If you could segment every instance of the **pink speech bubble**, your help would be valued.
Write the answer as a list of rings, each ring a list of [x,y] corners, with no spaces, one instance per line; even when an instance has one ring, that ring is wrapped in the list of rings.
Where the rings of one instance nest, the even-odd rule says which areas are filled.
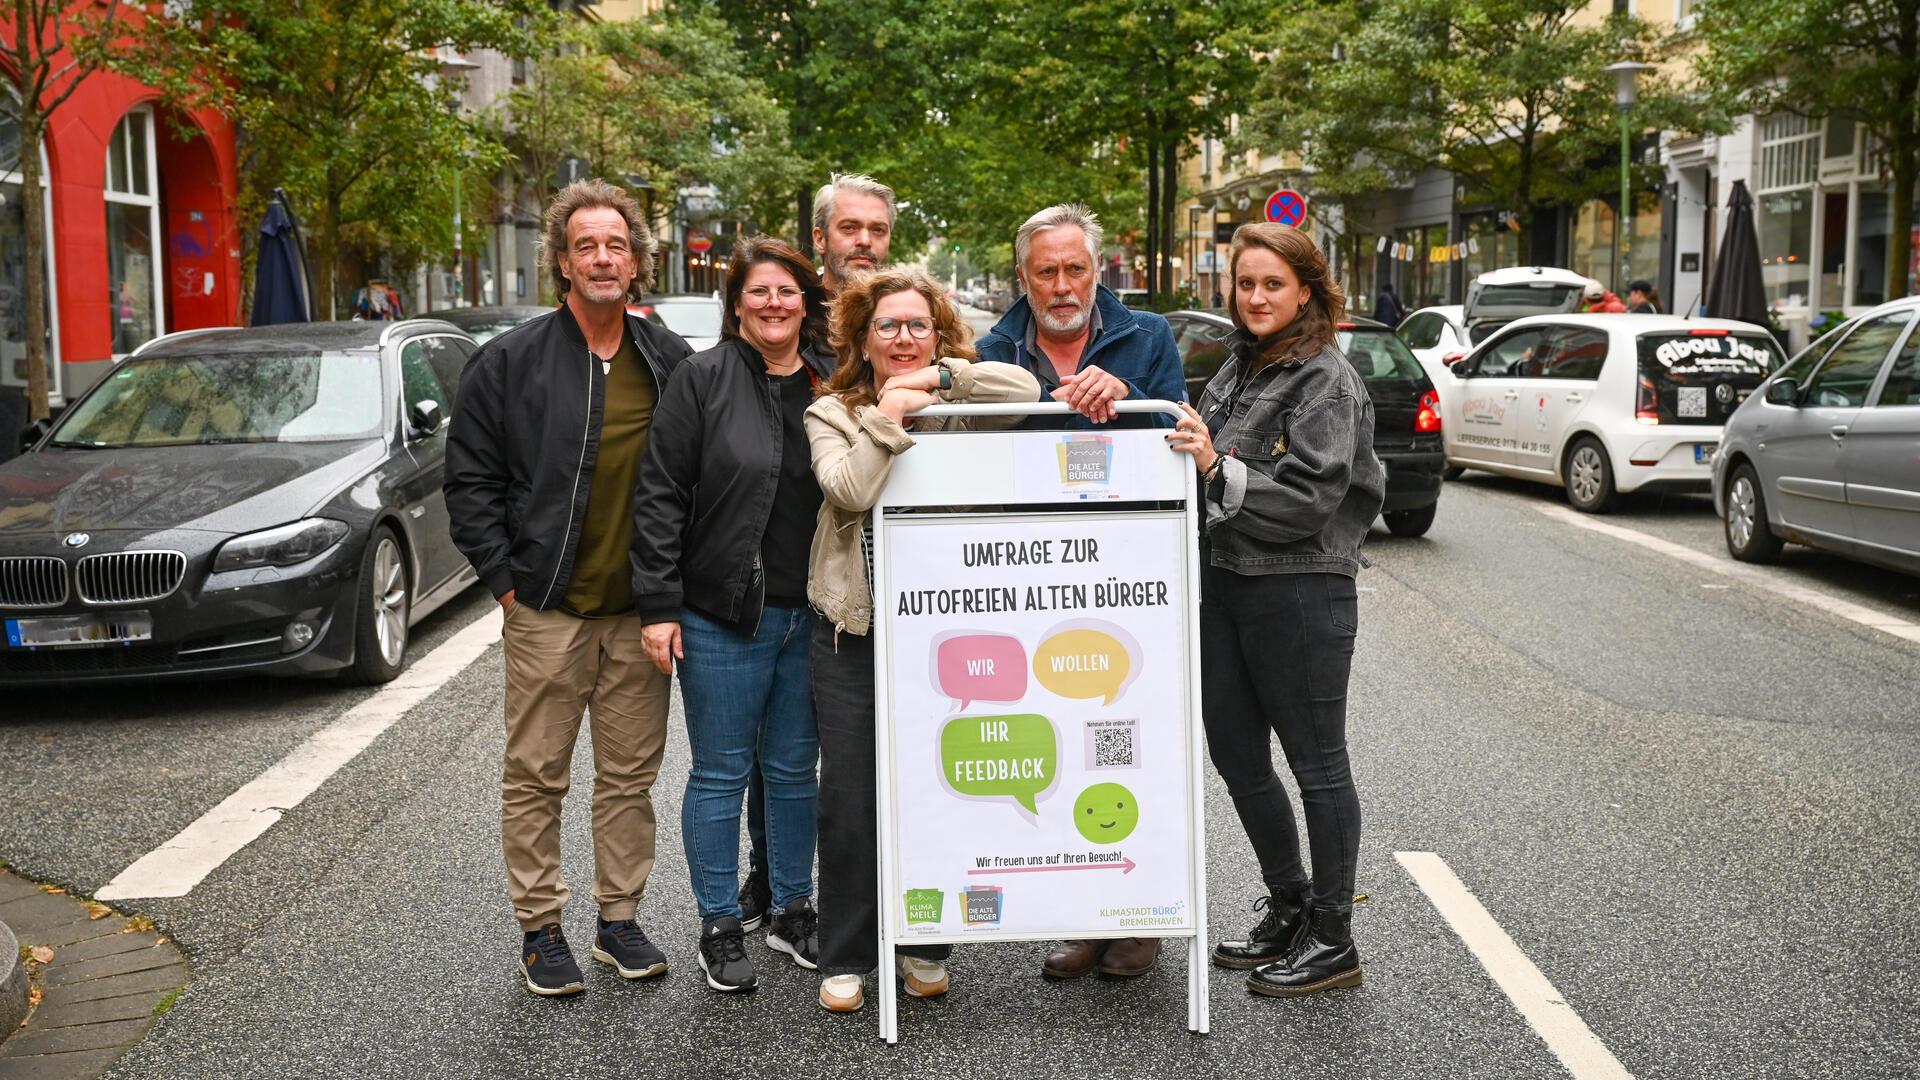
[[[994,633],[955,632],[941,635],[934,641],[934,666],[937,685],[943,694],[957,700],[956,711],[965,709],[974,701],[1017,702],[1026,695],[1028,674],[1026,653],[1020,641],[1012,636]]]

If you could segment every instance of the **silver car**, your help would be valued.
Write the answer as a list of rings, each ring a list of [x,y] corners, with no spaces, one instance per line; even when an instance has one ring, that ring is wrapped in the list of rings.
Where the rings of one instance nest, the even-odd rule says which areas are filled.
[[[1920,574],[1920,296],[1876,306],[1820,338],[1771,377],[1727,422],[1713,473],[1714,505],[1724,520],[1727,547],[1736,560],[1773,562],[1786,541],[1816,547],[1891,568]]]

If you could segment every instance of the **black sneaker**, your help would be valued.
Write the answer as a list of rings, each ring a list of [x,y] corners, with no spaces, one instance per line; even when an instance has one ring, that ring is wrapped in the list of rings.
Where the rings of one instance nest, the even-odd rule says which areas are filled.
[[[583,976],[572,955],[561,927],[554,923],[524,934],[520,963],[528,991],[538,996],[564,996],[584,991]]]
[[[738,902],[742,910],[741,925],[744,932],[754,931],[761,926],[772,904],[768,868],[763,865],[754,865],[738,893]]]
[[[780,912],[773,916],[766,942],[771,949],[789,954],[797,965],[809,970],[817,970],[818,948],[818,917],[808,897],[801,897],[792,901]]]
[[[717,991],[728,992],[754,989],[758,983],[751,963],[747,958],[744,947],[744,934],[739,920],[733,917],[721,917],[706,923],[699,944],[699,961],[709,986]]]
[[[647,978],[665,974],[669,968],[664,954],[650,942],[635,920],[629,919],[612,922],[600,920],[592,954],[595,959],[614,966],[622,977],[629,979]]]

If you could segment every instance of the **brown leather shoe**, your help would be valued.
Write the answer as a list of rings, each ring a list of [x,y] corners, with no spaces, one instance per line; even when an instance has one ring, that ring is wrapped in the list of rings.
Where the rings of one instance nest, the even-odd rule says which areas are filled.
[[[1056,979],[1072,979],[1082,977],[1092,972],[1108,949],[1110,942],[1106,940],[1070,940],[1058,943],[1046,956],[1042,971],[1043,975]]]
[[[1134,937],[1114,940],[1107,949],[1098,967],[1102,974],[1117,977],[1137,977],[1151,970],[1160,952],[1161,938]]]

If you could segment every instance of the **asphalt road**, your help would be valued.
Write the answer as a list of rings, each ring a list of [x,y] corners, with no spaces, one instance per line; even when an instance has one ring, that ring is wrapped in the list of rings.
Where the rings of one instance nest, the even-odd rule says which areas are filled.
[[[182,945],[193,968],[188,992],[112,1075],[130,1078],[829,1075],[1559,1077],[1568,1073],[1392,855],[1437,852],[1624,1068],[1641,1077],[1906,1077],[1920,1068],[1920,909],[1911,896],[1920,864],[1920,646],[1541,512],[1565,504],[1557,491],[1471,473],[1447,487],[1435,529],[1423,540],[1370,537],[1351,705],[1351,741],[1366,820],[1355,931],[1366,961],[1366,986],[1295,1002],[1252,997],[1231,972],[1212,971],[1212,1035],[1184,1031],[1184,956],[1172,955],[1145,979],[1051,984],[1038,977],[1038,945],[980,945],[959,950],[945,1001],[903,1001],[900,1045],[877,1041],[875,1012],[830,1016],[814,1004],[818,978],[754,943],[763,985],[754,995],[714,995],[700,978],[677,819],[688,754],[678,711],[659,787],[660,861],[640,916],[675,966],[664,980],[630,986],[590,962],[586,995],[538,1001],[519,988],[497,836],[502,663],[492,648],[184,898],[132,902]],[[248,681],[198,686],[10,694],[0,725],[0,854],[22,872],[91,893],[367,694],[314,684]],[[1797,550],[1768,575],[1920,623],[1920,580]],[[1246,928],[1259,880],[1223,787],[1208,779],[1210,917],[1217,936]],[[1632,499],[1607,521],[1726,559],[1704,498]],[[577,902],[591,879],[583,739],[563,838]],[[477,591],[423,625],[414,657],[489,609]],[[567,920],[576,944],[590,938],[591,905],[575,902]]]

